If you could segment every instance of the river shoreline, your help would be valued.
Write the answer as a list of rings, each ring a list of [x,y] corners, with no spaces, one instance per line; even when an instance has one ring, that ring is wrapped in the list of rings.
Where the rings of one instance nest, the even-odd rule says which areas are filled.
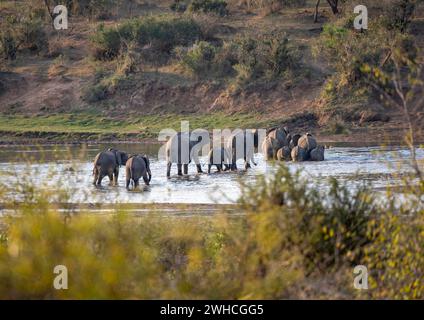
[[[164,143],[159,141],[154,137],[147,137],[140,134],[116,134],[112,133],[104,134],[98,134],[55,132],[22,132],[0,131],[0,146],[9,146],[7,145],[19,146],[63,145],[104,144],[135,144],[139,143],[148,144],[153,144]],[[359,128],[343,134],[327,134],[316,129],[306,130],[314,135],[321,144],[325,145],[338,146],[342,145],[362,147],[381,146],[406,146],[403,130],[382,130]],[[416,137],[417,144],[423,144],[424,140],[423,136]]]

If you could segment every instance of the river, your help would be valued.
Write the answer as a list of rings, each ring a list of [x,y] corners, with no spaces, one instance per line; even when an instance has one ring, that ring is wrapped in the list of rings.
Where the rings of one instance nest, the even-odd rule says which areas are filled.
[[[248,171],[203,174],[197,175],[194,164],[189,165],[189,176],[176,177],[176,165],[172,169],[171,179],[166,179],[166,165],[164,160],[157,158],[160,145],[150,143],[106,145],[101,144],[70,146],[0,146],[0,184],[8,187],[7,197],[18,200],[22,195],[20,191],[25,182],[29,182],[38,187],[42,186],[53,191],[60,187],[66,187],[70,195],[69,202],[83,204],[119,204],[232,204],[240,197],[240,178],[249,183],[254,181],[258,174],[272,175],[276,166],[265,162],[261,154],[255,154],[257,166]],[[334,177],[353,185],[365,180],[375,189],[380,190],[389,185],[395,185],[399,182],[393,173],[410,170],[407,163],[409,152],[406,148],[396,147],[357,147],[338,145],[325,150],[326,161],[320,162],[286,163],[292,171],[301,169],[303,175],[312,183],[325,181],[329,177]],[[147,154],[150,158],[153,178],[149,187],[145,187],[141,180],[141,189],[136,191],[126,191],[125,186],[125,168],[121,167],[118,187],[109,186],[107,176],[103,181],[103,187],[93,187],[92,162],[97,152],[112,147],[132,153]],[[424,149],[417,149],[418,158],[424,158]],[[207,172],[206,158],[202,157],[203,171]]]

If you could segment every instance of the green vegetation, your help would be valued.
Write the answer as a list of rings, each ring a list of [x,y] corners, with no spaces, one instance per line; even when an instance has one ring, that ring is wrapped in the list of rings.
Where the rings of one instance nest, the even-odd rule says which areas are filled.
[[[152,17],[138,18],[126,21],[115,27],[107,27],[100,25],[96,33],[91,39],[95,47],[94,56],[99,59],[110,59],[116,57],[126,49],[130,42],[135,42],[140,48],[147,45],[151,46],[152,50],[164,53],[169,53],[175,46],[187,46],[201,38],[201,31],[198,25],[194,20],[187,18],[178,18],[171,16],[158,16]]]
[[[59,213],[55,205],[47,202],[49,191],[26,187],[21,187],[25,201],[14,205],[16,216],[2,219],[0,254],[0,298],[110,298],[185,299],[200,298],[217,299],[336,298],[390,298],[423,299],[423,240],[424,205],[420,200],[424,193],[424,181],[406,188],[407,201],[398,210],[395,204],[399,196],[387,193],[388,203],[376,201],[376,195],[365,186],[352,189],[332,179],[328,188],[314,188],[297,173],[291,175],[284,165],[269,179],[262,178],[252,185],[242,185],[243,194],[238,204],[237,217],[225,212],[207,219],[203,217],[171,218],[158,213],[136,218],[119,210],[113,217],[100,217],[82,213],[73,216],[71,212]],[[369,267],[371,288],[366,291],[353,290],[353,266],[363,264]],[[69,290],[55,290],[52,285],[54,277],[53,268],[59,264],[67,266],[69,274]],[[66,201],[66,190],[55,190],[55,199]],[[333,280],[325,283],[329,272]],[[0,195],[0,203],[8,200]],[[1,190],[6,192],[8,187],[2,186]]]
[[[207,117],[203,115],[194,115],[184,116],[172,114],[160,115],[150,115],[128,119],[116,119],[108,117],[100,116],[94,113],[78,113],[74,114],[62,114],[47,116],[30,117],[18,116],[4,116],[0,117],[0,132],[33,133],[47,134],[61,133],[90,134],[94,137],[98,135],[112,133],[119,135],[123,138],[127,135],[136,136],[140,138],[148,138],[157,137],[158,133],[165,128],[180,129],[181,121],[185,120],[190,122],[191,128],[203,128],[207,129],[220,128],[253,128],[260,124],[265,125],[265,121],[261,120],[260,116],[252,114],[240,114],[231,116],[221,113],[209,114]]]

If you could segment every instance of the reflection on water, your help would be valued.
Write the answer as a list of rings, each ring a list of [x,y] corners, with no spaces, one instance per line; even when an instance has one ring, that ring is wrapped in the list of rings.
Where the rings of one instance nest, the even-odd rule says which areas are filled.
[[[78,203],[215,203],[225,204],[235,202],[240,194],[239,179],[252,183],[258,174],[272,175],[275,170],[274,166],[264,161],[261,154],[254,155],[259,165],[247,171],[205,174],[197,175],[194,164],[189,166],[189,176],[176,177],[176,165],[172,169],[172,178],[166,179],[166,161],[158,159],[157,155],[160,144],[123,144],[115,145],[61,146],[24,147],[14,146],[0,146],[0,183],[15,187],[24,177],[37,185],[42,185],[53,189],[64,184],[71,193],[69,202]],[[375,189],[398,183],[391,174],[398,169],[405,171],[409,169],[404,160],[409,156],[409,150],[393,147],[384,149],[380,147],[333,147],[326,150],[326,162],[288,163],[290,170],[302,169],[302,173],[312,182],[322,182],[327,177],[335,177],[341,180],[347,181],[353,185],[364,180],[369,181]],[[121,167],[118,187],[108,186],[108,178],[103,179],[103,187],[97,188],[92,185],[93,158],[98,152],[112,147],[132,153],[148,154],[151,161],[152,179],[150,187],[145,187],[143,182],[139,191],[127,191],[124,186],[125,182],[125,169]],[[424,149],[419,149],[417,153],[419,158],[424,158]],[[202,157],[203,170],[206,171],[206,158]],[[15,192],[10,197],[19,198],[19,194]],[[28,160],[36,160],[36,163],[28,164]],[[240,162],[239,168],[243,167]]]

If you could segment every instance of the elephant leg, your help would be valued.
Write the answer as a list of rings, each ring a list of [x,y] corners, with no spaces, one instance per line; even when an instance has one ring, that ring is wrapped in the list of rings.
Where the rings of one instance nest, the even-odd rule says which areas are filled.
[[[178,175],[181,176],[183,175],[182,170],[182,164],[177,164]]]
[[[199,173],[203,173],[202,169],[200,164],[196,164],[198,174]]]
[[[127,179],[126,182],[126,189],[129,190],[129,187],[131,179]]]
[[[103,179],[105,175],[102,173],[100,173],[97,181],[97,185],[100,186],[102,182],[102,178]]]
[[[113,185],[114,183],[114,178],[113,173],[109,173],[108,175],[109,181],[109,185]]]
[[[251,168],[250,161],[247,161],[245,157],[244,162],[245,160],[245,167],[246,171],[247,169]]]
[[[210,174],[212,165],[210,164],[208,164],[208,174]]]
[[[96,185],[99,177],[99,174],[97,170],[95,168],[94,173],[94,177],[93,184]]]
[[[139,184],[139,179],[135,179],[134,182],[134,189],[138,188]]]
[[[171,168],[172,164],[173,163],[169,162],[167,164],[167,177],[170,177]]]
[[[114,186],[117,186],[118,184],[119,170],[117,167],[114,171]]]
[[[183,167],[184,174],[187,175],[188,173],[188,164],[184,164]]]
[[[221,165],[217,165],[217,169],[219,173],[220,172],[222,171],[222,166]]]
[[[149,178],[147,174],[144,174],[143,177],[144,183],[148,186],[150,182],[149,183]]]
[[[231,165],[231,171],[237,171],[237,166],[236,162],[233,162]]]

